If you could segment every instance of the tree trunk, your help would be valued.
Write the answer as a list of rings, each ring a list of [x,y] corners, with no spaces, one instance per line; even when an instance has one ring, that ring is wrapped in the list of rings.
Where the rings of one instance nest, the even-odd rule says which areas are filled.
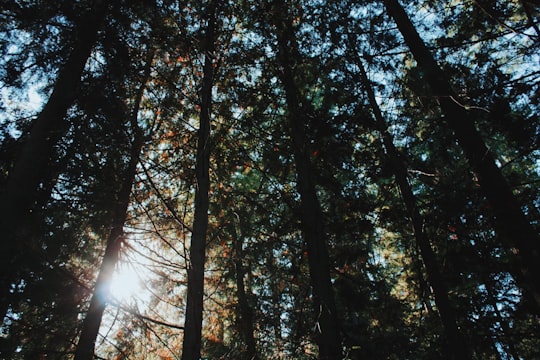
[[[291,22],[287,14],[287,6],[281,1],[276,1],[273,20],[277,31],[278,47],[278,59],[281,69],[280,76],[285,92],[290,130],[293,146],[293,152],[297,176],[297,190],[300,195],[300,214],[303,233],[308,249],[308,259],[316,322],[316,339],[319,349],[319,359],[340,359],[342,355],[340,330],[338,324],[336,306],[331,282],[329,256],[323,227],[324,219],[320,203],[317,197],[312,167],[310,161],[305,131],[306,113],[295,79],[293,68],[294,59],[291,57],[297,44]]]
[[[144,142],[144,136],[137,122],[138,113],[146,84],[142,84],[138,91],[134,108],[130,117],[131,126],[135,134],[131,148],[129,162],[122,179],[122,183],[112,213],[112,224],[105,252],[89,306],[82,328],[75,354],[75,360],[90,360],[94,358],[95,344],[104,312],[110,296],[110,283],[116,266],[118,262],[124,234],[123,229],[127,216],[128,207],[130,202],[131,191],[135,178],[140,155]],[[150,51],[145,71],[145,79],[149,77],[154,52]]]
[[[233,239],[233,247],[234,253],[233,257],[236,276],[236,284],[239,312],[239,332],[247,347],[245,358],[251,360],[257,360],[256,341],[254,335],[253,316],[253,312],[249,304],[244,282],[246,270],[243,264],[244,252],[242,248],[243,230],[245,228],[242,224],[242,219],[239,219],[240,223],[240,232],[238,233],[234,224],[231,227]]]
[[[270,323],[274,334],[273,345],[279,355],[278,359],[284,359],[284,338],[282,332],[282,303],[281,292],[279,288],[279,279],[277,274],[276,259],[274,255],[271,252],[266,259],[266,269],[268,272],[268,286],[271,293],[270,297],[272,306],[271,312],[269,313]]]
[[[65,119],[68,110],[76,97],[78,88],[84,68],[96,41],[98,32],[105,16],[105,5],[98,1],[95,10],[83,21],[79,24],[76,30],[76,41],[72,52],[59,72],[55,85],[48,101],[34,122],[14,165],[8,176],[7,182],[0,195],[0,231],[2,238],[0,242],[0,305],[2,321],[9,306],[10,293],[9,289],[12,283],[16,281],[21,271],[19,262],[20,258],[33,251],[34,247],[28,240],[28,231],[24,228],[32,214],[39,191],[40,184],[44,181],[51,180],[49,163],[54,154],[55,145],[68,129],[69,124]]]
[[[112,225],[100,271],[95,286],[90,305],[85,318],[76,351],[75,360],[89,360],[93,359],[95,343],[105,308],[109,300],[110,294],[110,281],[119,258],[119,255],[123,241],[123,227],[126,220],[132,185],[135,177],[140,152],[142,145],[142,139],[138,139],[132,146],[131,157],[128,167],[123,179],[123,183],[118,197],[116,209],[113,210],[113,216]]]
[[[458,327],[454,309],[449,300],[446,283],[442,275],[430,242],[423,229],[424,225],[424,220],[417,205],[417,201],[409,182],[407,168],[399,152],[394,145],[392,137],[387,130],[385,121],[362,63],[358,60],[358,64],[361,74],[361,80],[365,87],[375,120],[375,127],[380,134],[397,183],[411,221],[415,238],[427,275],[428,281],[433,290],[434,297],[447,339],[447,351],[454,360],[471,359],[467,344],[460,332]]]
[[[199,360],[201,351],[202,321],[203,304],[206,237],[208,224],[209,192],[209,177],[210,133],[213,79],[214,75],[215,31],[216,4],[212,3],[207,10],[207,25],[203,50],[205,58],[202,83],[200,111],[200,123],[198,133],[198,141],[195,170],[197,183],[196,187],[194,220],[190,246],[190,263],[188,269],[188,283],[183,345],[182,360]]]
[[[460,104],[458,97],[451,88],[450,83],[446,75],[438,65],[411,22],[406,13],[397,0],[385,0],[385,4],[389,14],[393,17],[398,27],[417,62],[418,66],[423,69],[427,82],[431,88],[433,96],[437,98],[446,117],[447,124],[453,131],[470,165],[473,170],[486,197],[493,209],[495,216],[495,229],[517,252],[519,271],[515,271],[513,275],[524,291],[534,302],[533,311],[537,312],[540,308],[540,283],[536,280],[540,279],[540,259],[539,255],[540,239],[537,232],[526,218],[516,198],[495,162],[492,154],[485,144],[474,124],[472,114],[464,105]]]

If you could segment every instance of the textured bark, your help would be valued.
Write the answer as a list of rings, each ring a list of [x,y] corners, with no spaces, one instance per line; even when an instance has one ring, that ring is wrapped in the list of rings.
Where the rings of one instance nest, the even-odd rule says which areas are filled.
[[[200,123],[198,133],[198,141],[195,170],[196,174],[196,182],[195,207],[193,229],[190,245],[190,263],[188,269],[188,283],[183,345],[182,360],[196,360],[200,359],[201,346],[205,259],[207,226],[208,228],[209,188],[209,173],[210,135],[213,77],[214,77],[214,56],[215,48],[214,41],[216,9],[213,3],[208,10],[207,24],[203,51],[205,58],[202,83],[200,111]]]
[[[78,26],[76,30],[76,40],[73,50],[61,69],[49,99],[33,124],[14,165],[8,176],[7,182],[0,195],[0,231],[2,238],[0,242],[0,305],[2,321],[9,306],[9,289],[12,282],[17,280],[18,274],[24,269],[20,269],[20,258],[34,251],[34,245],[28,241],[28,232],[25,227],[34,209],[40,186],[45,181],[50,181],[52,177],[50,173],[50,161],[54,154],[55,145],[68,129],[69,124],[65,119],[68,110],[75,100],[84,68],[96,41],[98,32],[105,15],[105,6],[98,0],[95,10],[84,19]]]
[[[312,166],[310,162],[310,155],[306,146],[307,142],[305,127],[307,121],[306,112],[294,77],[294,60],[292,55],[297,46],[291,22],[287,14],[287,8],[283,1],[275,1],[274,20],[277,32],[278,46],[278,59],[281,70],[281,79],[285,92],[288,114],[288,118],[293,148],[297,177],[297,190],[300,195],[300,215],[304,237],[308,248],[308,260],[316,322],[316,339],[319,349],[319,359],[341,359],[342,355],[340,330],[338,324],[334,295],[331,283],[329,257],[323,226],[324,219],[320,203],[317,197]]]
[[[409,182],[407,168],[399,152],[394,145],[392,137],[386,128],[386,123],[378,104],[363,65],[358,63],[361,75],[375,119],[375,126],[381,136],[386,153],[408,213],[412,223],[415,240],[420,252],[429,283],[433,290],[434,297],[447,339],[447,352],[454,360],[471,359],[469,347],[459,330],[454,309],[451,304],[448,295],[448,290],[430,241],[423,229],[424,225],[424,220],[418,207],[418,202],[413,192]]]
[[[517,253],[519,270],[512,273],[521,287],[534,303],[534,311],[538,312],[540,308],[540,256],[540,238],[537,232],[526,218],[517,200],[494,160],[492,153],[487,147],[474,124],[474,114],[459,102],[459,98],[451,88],[450,83],[446,75],[438,65],[403,9],[397,0],[385,0],[385,4],[389,14],[393,17],[398,27],[417,62],[418,66],[423,70],[434,97],[438,99],[448,125],[453,131],[467,159],[477,178],[482,190],[493,209],[495,216],[495,229],[507,242],[509,247],[515,248]]]
[[[131,147],[129,162],[122,179],[122,183],[115,203],[115,207],[112,211],[112,224],[100,270],[94,288],[88,311],[84,320],[75,355],[75,360],[90,360],[94,358],[95,344],[104,312],[110,297],[110,283],[116,266],[118,262],[124,234],[123,229],[127,216],[128,207],[130,202],[131,191],[136,175],[139,158],[144,142],[144,137],[140,128],[137,123],[137,117],[145,87],[144,83],[139,89],[134,108],[130,117],[131,126],[135,134]],[[145,71],[145,79],[150,75],[153,52],[150,52]]]

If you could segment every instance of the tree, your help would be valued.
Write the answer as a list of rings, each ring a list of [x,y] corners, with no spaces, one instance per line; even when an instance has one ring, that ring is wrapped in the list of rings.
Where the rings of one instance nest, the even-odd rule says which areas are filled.
[[[182,360],[195,360],[200,358],[204,285],[204,275],[209,201],[208,194],[210,185],[209,172],[211,118],[212,110],[212,91],[214,78],[215,34],[216,19],[219,6],[213,1],[205,5],[204,13],[206,25],[204,34],[202,52],[204,56],[204,62],[200,98],[200,108],[197,150],[195,170],[196,176],[195,210],[193,224],[193,230],[191,238],[188,271],[188,287]]]
[[[340,358],[342,353],[339,326],[337,322],[338,316],[331,283],[330,272],[330,264],[323,226],[324,221],[321,207],[316,192],[312,167],[309,156],[308,141],[305,128],[308,116],[311,112],[305,100],[301,98],[293,69],[298,59],[294,52],[297,47],[293,28],[287,4],[283,2],[277,2],[271,9],[271,14],[277,34],[277,55],[279,64],[281,68],[280,77],[284,90],[287,106],[288,117],[297,177],[297,189],[300,196],[300,216],[302,224],[302,228],[308,248],[308,254],[311,283],[313,291],[313,306],[316,316],[316,335],[320,359],[331,359]]]
[[[421,214],[418,203],[409,182],[407,170],[402,157],[394,145],[393,139],[386,129],[386,124],[372,88],[362,63],[359,61],[358,65],[362,81],[365,87],[373,112],[375,126],[381,135],[384,146],[392,169],[412,224],[416,242],[418,247],[428,276],[428,281],[433,289],[435,301],[448,339],[448,352],[454,359],[466,359],[471,357],[469,353],[467,343],[460,332],[453,307],[449,300],[447,286],[443,278],[432,246],[424,230],[424,220]]]
[[[447,124],[454,132],[470,164],[473,169],[484,192],[493,207],[496,218],[495,224],[498,231],[518,250],[519,272],[513,272],[525,291],[532,296],[537,308],[540,303],[540,293],[534,280],[540,275],[538,244],[540,244],[537,233],[523,213],[518,202],[495,162],[493,156],[474,126],[473,116],[460,101],[458,97],[451,88],[446,76],[437,64],[402,8],[396,0],[386,0],[385,4],[389,13],[394,19],[418,63],[425,73],[425,77],[448,119]]]
[[[123,244],[124,233],[123,229],[126,221],[131,195],[131,190],[136,176],[140,153],[144,144],[146,137],[138,123],[139,111],[145,88],[145,84],[149,76],[154,55],[154,50],[150,50],[141,86],[138,90],[134,102],[133,108],[129,114],[125,114],[128,118],[134,136],[131,140],[131,147],[128,156],[129,161],[120,179],[119,190],[111,209],[112,218],[110,228],[110,233],[107,240],[107,244],[88,310],[82,328],[75,356],[76,360],[93,359],[95,344],[104,310],[110,298],[110,282],[119,257],[120,250]]]
[[[244,256],[242,236],[244,236],[243,231],[236,230],[236,225],[232,225],[234,255],[233,256],[235,264],[234,265],[236,273],[236,282],[239,313],[240,316],[239,323],[240,332],[242,335],[243,340],[247,347],[246,352],[246,359],[257,359],[256,341],[254,335],[253,311],[249,303],[249,300],[244,282],[245,278],[246,270],[243,264],[242,260]],[[246,228],[241,219],[239,219],[240,224],[237,225],[241,230]]]
[[[69,125],[65,119],[67,111],[74,101],[84,68],[97,39],[98,32],[106,14],[107,6],[99,1],[96,7],[83,16],[75,20],[74,34],[75,39],[72,52],[60,70],[53,90],[48,101],[34,122],[11,170],[1,193],[1,222],[0,226],[3,239],[1,243],[2,262],[0,285],[1,297],[0,301],[1,311],[0,316],[4,317],[9,305],[10,287],[24,269],[20,264],[24,257],[30,257],[36,260],[35,244],[26,243],[25,224],[34,209],[35,200],[39,191],[40,184],[51,180],[54,175],[49,173],[50,169],[48,165],[54,153],[55,145],[67,129]]]

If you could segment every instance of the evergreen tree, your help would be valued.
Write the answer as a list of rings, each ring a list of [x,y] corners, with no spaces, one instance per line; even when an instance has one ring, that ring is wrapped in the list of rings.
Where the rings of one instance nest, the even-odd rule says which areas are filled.
[[[313,293],[313,305],[316,316],[317,343],[319,347],[319,359],[326,359],[340,358],[342,353],[339,326],[337,322],[338,316],[330,276],[330,261],[323,226],[324,221],[321,207],[315,188],[315,178],[311,163],[305,126],[308,118],[312,112],[305,100],[301,98],[295,79],[294,69],[299,61],[296,51],[297,47],[294,30],[287,4],[283,2],[274,4],[270,11],[276,29],[278,62],[281,69],[279,76],[284,90],[297,177],[297,188],[300,195],[300,217],[307,247],[310,274]]]
[[[2,243],[0,357],[14,359],[40,358],[175,359],[342,359],[525,359],[538,357],[538,249],[539,193],[538,4],[534,1],[413,1],[406,4],[391,0],[188,2],[164,1],[75,1],[6,3],[0,12],[0,167]],[[42,110],[33,101],[45,99]]]
[[[37,260],[35,252],[36,244],[26,243],[26,239],[33,235],[26,233],[25,229],[35,205],[41,185],[54,179],[54,173],[51,174],[49,165],[57,142],[66,131],[69,125],[65,118],[69,107],[73,104],[81,76],[97,38],[98,32],[107,10],[105,5],[98,1],[97,6],[83,15],[73,18],[73,49],[60,70],[52,92],[46,104],[34,121],[13,164],[13,168],[9,170],[7,178],[1,194],[1,226],[3,239],[1,243],[2,263],[0,286],[1,298],[0,303],[1,315],[4,316],[10,303],[10,287],[24,271],[25,258],[31,262]],[[25,9],[16,9],[26,16]]]
[[[196,178],[195,202],[194,206],[193,229],[191,237],[188,270],[188,282],[185,325],[182,355],[183,360],[195,360],[200,358],[201,348],[204,284],[204,274],[206,254],[206,241],[208,224],[209,192],[210,185],[209,170],[210,146],[212,106],[212,93],[214,77],[215,57],[215,48],[216,18],[219,14],[219,5],[210,1],[203,9],[205,27],[204,32],[200,40],[202,44],[201,51],[204,57],[199,105],[200,109],[195,170]]]
[[[145,87],[151,68],[154,52],[150,49],[142,85],[138,88],[132,111],[123,115],[128,119],[133,135],[128,156],[128,161],[119,179],[119,186],[118,193],[111,204],[110,212],[112,216],[109,235],[107,240],[107,244],[88,310],[84,321],[82,325],[82,329],[76,352],[75,359],[92,359],[94,355],[94,348],[104,310],[110,296],[110,284],[114,270],[117,264],[123,241],[124,233],[123,229],[126,221],[130,199],[131,191],[135,178],[141,150],[145,140],[145,135],[139,125],[137,119]],[[121,119],[117,119],[120,124]]]

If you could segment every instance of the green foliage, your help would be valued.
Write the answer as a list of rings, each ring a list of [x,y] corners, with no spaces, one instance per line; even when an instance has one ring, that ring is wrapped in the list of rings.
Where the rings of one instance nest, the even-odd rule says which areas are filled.
[[[283,13],[289,17],[297,44],[290,43],[290,63],[305,119],[306,148],[323,214],[324,237],[329,250],[330,273],[345,359],[447,359],[443,325],[412,228],[410,215],[395,180],[395,168],[375,123],[367,89],[373,90],[413,192],[458,324],[475,359],[538,358],[539,326],[532,299],[523,294],[511,274],[520,264],[515,249],[496,232],[494,214],[440,110],[440,98],[426,83],[424,70],[414,61],[381,2],[323,1],[284,1]],[[16,279],[11,282],[0,346],[2,358],[71,358],[111,225],[111,220],[133,141],[142,133],[144,141],[125,228],[120,264],[135,264],[144,283],[133,300],[111,300],[98,338],[96,355],[112,359],[175,359],[181,356],[189,248],[196,184],[195,169],[204,52],[205,9],[211,2],[123,1],[111,5],[66,120],[70,128],[57,144],[48,174],[43,174],[33,214],[24,223],[33,248],[18,254]],[[300,195],[296,188],[297,175],[287,117],[289,112],[272,22],[276,15],[269,1],[222,2],[216,32],[210,142],[210,204],[207,243],[203,323],[203,357],[210,359],[317,359],[317,316],[314,312],[306,240],[302,237]],[[417,1],[406,4],[407,12],[460,96],[455,101],[474,115],[476,125],[531,224],[539,229],[539,123],[538,8],[533,1],[464,1]],[[89,9],[86,1],[34,2],[6,4],[0,15],[0,184],[2,191],[41,105],[27,106],[30,92],[47,98],[76,38],[73,31]],[[148,52],[154,54],[149,79],[142,79]],[[145,86],[140,109],[133,108],[142,82]],[[369,82],[360,75],[365,66]]]

